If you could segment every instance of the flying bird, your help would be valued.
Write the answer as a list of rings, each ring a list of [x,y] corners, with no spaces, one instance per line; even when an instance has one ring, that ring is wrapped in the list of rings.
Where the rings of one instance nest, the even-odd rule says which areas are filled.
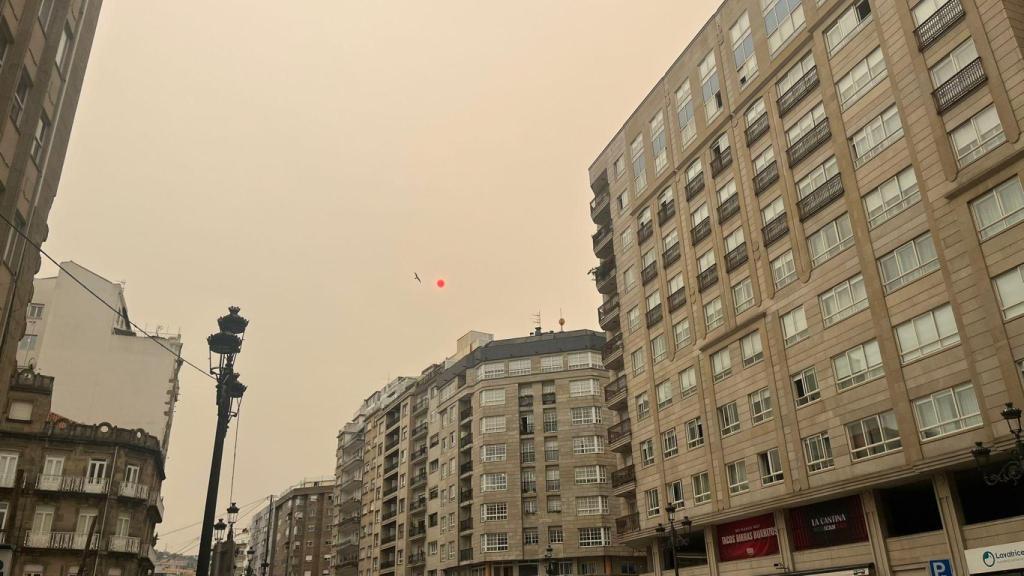
[[[417,273],[414,272],[414,278],[417,282],[422,283],[421,279],[420,278]]]

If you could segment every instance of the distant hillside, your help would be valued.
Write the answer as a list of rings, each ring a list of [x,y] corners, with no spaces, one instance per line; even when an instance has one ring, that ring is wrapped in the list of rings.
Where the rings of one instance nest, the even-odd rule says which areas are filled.
[[[156,551],[158,563],[162,564],[178,566],[184,568],[196,569],[197,564],[197,557],[193,555],[189,555],[177,554],[159,550]]]

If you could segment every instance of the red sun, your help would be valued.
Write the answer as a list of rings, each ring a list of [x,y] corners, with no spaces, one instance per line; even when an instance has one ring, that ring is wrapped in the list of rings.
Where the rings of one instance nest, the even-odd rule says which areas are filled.
[[[439,288],[444,288],[446,284],[445,280],[443,279],[438,279],[436,282],[436,286]]]

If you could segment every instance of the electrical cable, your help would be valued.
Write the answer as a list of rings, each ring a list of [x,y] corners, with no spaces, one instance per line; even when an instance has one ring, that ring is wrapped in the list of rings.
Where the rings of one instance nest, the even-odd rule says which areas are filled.
[[[240,429],[241,415],[241,404],[243,399],[239,398],[235,413],[236,425],[234,431],[234,443],[232,457],[231,473],[229,491],[229,501],[233,501],[233,496],[235,480],[235,474],[237,457],[238,439]]]
[[[12,223],[4,214],[0,213],[0,220],[2,220],[29,244],[71,278],[82,288],[105,306],[116,314],[121,315],[121,312],[108,303],[47,253],[37,244],[30,239],[27,234]],[[172,350],[155,338],[158,338],[150,334],[129,319],[126,319],[131,326],[183,363],[189,366],[205,376],[215,380],[215,377],[188,360],[181,356],[181,354]]]
[[[169,535],[189,529],[202,524],[202,520],[190,524],[161,533],[161,537],[165,537]],[[256,505],[266,500],[266,497],[262,497],[245,504],[240,507],[240,511],[248,507]]]

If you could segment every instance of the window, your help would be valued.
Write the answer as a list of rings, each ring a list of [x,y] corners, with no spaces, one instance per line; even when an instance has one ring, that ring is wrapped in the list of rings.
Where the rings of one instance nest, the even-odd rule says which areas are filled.
[[[714,52],[713,51],[708,53],[699,65],[699,69],[701,80],[702,94],[706,119],[708,123],[720,112],[723,107],[723,100],[720,89]]]
[[[970,203],[972,214],[981,240],[985,240],[1014,225],[1024,219],[1024,192],[1019,177],[1015,177],[1003,182]]]
[[[641,421],[647,418],[651,415],[649,396],[647,392],[643,392],[635,397],[635,403],[637,416],[637,420]]]
[[[25,334],[19,343],[18,348],[23,351],[27,351],[34,350],[36,347],[38,339],[38,335],[32,334]]]
[[[683,506],[684,504],[683,484],[681,480],[676,480],[666,485],[666,500],[668,504],[674,505],[678,508]]]
[[[890,144],[903,135],[903,129],[896,106],[893,105],[871,120],[866,125],[853,135],[851,139],[855,158],[855,162],[858,166],[874,157]]]
[[[624,213],[629,204],[629,196],[628,192],[624,192],[620,193],[618,197],[618,202],[620,213]]]
[[[729,136],[728,132],[723,132],[712,144],[710,149],[713,159],[722,159],[729,151],[730,147]],[[735,184],[730,181],[730,184],[718,190],[717,193],[720,204],[735,194]]]
[[[520,359],[516,360],[510,360],[508,366],[508,372],[510,376],[529,375],[532,371],[530,359]]]
[[[731,29],[731,35],[734,59],[740,86],[744,86],[757,75],[757,66],[750,26],[748,13],[744,12],[737,20]]]
[[[42,163],[42,157],[46,141],[50,127],[50,123],[44,112],[40,117],[35,130],[30,154],[33,162],[39,165]]]
[[[690,449],[698,448],[704,444],[704,434],[700,416],[697,417],[686,422],[685,426],[686,432],[687,448]]]
[[[557,432],[558,428],[558,415],[556,409],[543,409],[543,428],[545,433]]]
[[[939,264],[930,231],[898,247],[893,251],[881,257],[878,262],[885,292],[890,293],[939,268]]]
[[[776,290],[778,290],[793,282],[797,277],[795,262],[792,251],[787,251],[771,261],[771,265],[773,280]]]
[[[629,248],[633,245],[634,239],[634,233],[631,227],[627,226],[620,234],[620,249],[625,250]]]
[[[758,454],[759,467],[761,476],[761,481],[762,487],[781,482],[784,478],[780,456],[777,448],[773,448],[764,452]]]
[[[719,382],[732,374],[732,369],[730,353],[728,348],[724,348],[716,352],[711,355],[711,359],[713,378],[714,383]]]
[[[786,132],[788,145],[792,146],[803,137],[812,131],[813,128],[819,124],[826,121],[826,117],[823,105],[824,104],[820,103],[813,108],[797,120]]]
[[[505,389],[490,389],[481,391],[480,396],[480,401],[482,406],[488,406],[505,405]]]
[[[721,301],[720,297],[716,297],[711,301],[704,305],[704,309],[706,325],[706,330],[710,331],[720,326],[724,323],[724,315],[722,309]]]
[[[774,55],[789,38],[804,25],[804,15],[801,0],[762,0],[762,5],[770,52]]]
[[[864,196],[864,205],[867,213],[869,227],[873,229],[919,201],[919,191],[915,173],[912,167],[908,167],[897,175],[883,183]]]
[[[584,437],[577,437],[573,438],[573,444],[574,454],[577,455],[599,453],[603,453],[604,449],[604,436],[586,436]]]
[[[679,376],[680,382],[681,396],[684,398],[696,392],[697,384],[697,378],[696,369],[692,366],[681,371]]]
[[[599,392],[599,385],[596,379],[587,379],[585,380],[578,380],[570,381],[570,397],[575,397],[596,396]]]
[[[630,145],[633,173],[634,194],[637,195],[646,187],[647,181],[644,159],[644,148],[642,139],[642,135],[638,135]]]
[[[703,203],[691,212],[691,223],[693,227],[696,227],[709,218],[709,212],[707,203]]]
[[[563,356],[550,356],[540,358],[541,368],[541,372],[555,372],[563,370]]]
[[[901,441],[894,412],[890,411],[881,414],[873,415],[846,425],[847,433],[849,437],[851,457],[854,461],[875,455],[881,454],[901,448]]]
[[[610,528],[606,527],[598,527],[594,528],[579,528],[579,547],[598,547],[611,545],[610,534]]]
[[[497,444],[481,445],[481,460],[484,462],[490,462],[505,461],[507,456],[507,445],[503,443],[501,444]]]
[[[675,344],[677,350],[691,343],[691,334],[689,320],[688,318],[684,318],[673,325],[673,333]]]
[[[616,180],[621,177],[625,170],[625,165],[623,156],[620,154],[616,159],[613,164],[613,173]]]
[[[481,506],[481,521],[500,521],[508,519],[508,508],[507,503],[503,502],[497,503],[486,503]]]
[[[814,168],[806,175],[797,182],[798,194],[800,199],[805,198],[829,180],[839,174],[836,158],[833,156]]]
[[[751,407],[751,417],[754,425],[768,420],[773,417],[773,408],[770,393],[767,387],[756,391],[748,396]]]
[[[483,552],[497,552],[508,551],[508,537],[507,533],[485,533],[481,535],[481,541]]]
[[[760,362],[763,358],[763,350],[759,331],[755,331],[742,338],[740,344],[743,366],[748,367]]]
[[[968,382],[950,389],[941,390],[923,398],[913,401],[921,440],[926,440],[954,433],[961,430],[982,425],[982,420],[978,404],[972,384]]]
[[[520,462],[526,464],[536,462],[535,445],[530,441],[528,440],[520,444]]]
[[[724,238],[726,253],[730,252],[744,245],[745,241],[742,228],[741,226]],[[729,183],[732,184],[734,180]]]
[[[808,52],[802,59],[795,64],[777,81],[776,86],[778,94],[782,95],[789,91],[794,85],[810,72],[816,68],[812,53]]]
[[[551,544],[559,544],[564,543],[564,535],[563,530],[561,526],[550,526],[548,529],[548,542]]]
[[[659,494],[657,488],[645,490],[645,494],[647,505],[647,517],[654,517],[660,514],[660,509]]]
[[[959,166],[963,167],[970,164],[1005,141],[1005,136],[994,106],[990,105],[950,132],[950,136]]]
[[[596,484],[603,484],[607,482],[607,470],[605,466],[601,465],[577,466],[574,471],[575,482],[577,485]]]
[[[769,166],[775,162],[774,151],[773,147],[770,146],[753,159],[754,174],[758,175],[765,171]],[[764,105],[762,100],[759,101],[763,110]],[[781,197],[779,197],[780,204],[779,208],[781,213]],[[762,191],[764,189],[759,188],[757,188]]]
[[[820,399],[820,390],[817,382],[815,369],[812,366],[799,372],[791,377],[792,382],[796,399],[797,406],[801,406]]]
[[[884,374],[879,348],[877,340],[872,340],[863,344],[855,346],[832,358],[833,371],[835,376],[837,389],[841,391],[879,377]]]
[[[555,492],[560,491],[560,469],[556,466],[548,466],[545,470],[545,488],[547,492]]]
[[[733,299],[734,303],[735,312],[736,316],[745,311],[753,306],[754,297],[753,292],[752,283],[749,277],[744,279],[732,286]]]
[[[689,183],[703,178],[703,172],[702,163],[699,157],[689,165],[686,170],[686,182]]]
[[[482,492],[503,491],[507,490],[507,475],[504,473],[489,473],[481,475],[480,484]]]
[[[958,344],[960,340],[951,306],[946,304],[896,326],[895,331],[900,351],[901,362],[905,364],[929,354],[950,346]]]
[[[692,475],[693,498],[695,504],[700,504],[709,502],[711,498],[711,494],[709,477],[707,472],[703,472],[693,476]]]
[[[544,447],[545,453],[545,461],[552,462],[559,460],[559,444],[557,438],[546,438]]]
[[[664,335],[660,334],[651,339],[652,359],[654,363],[656,363],[664,359],[667,355],[667,347]]]
[[[669,405],[673,402],[673,383],[667,380],[660,383],[656,386],[656,393],[658,405],[658,408],[661,409]]]
[[[30,422],[32,418],[33,405],[31,402],[23,401],[11,401],[9,408],[8,419],[13,421],[26,422]]]
[[[641,465],[644,467],[649,466],[654,464],[655,458],[653,444],[652,440],[648,439],[641,442],[640,445]]]
[[[63,73],[66,69],[68,63],[67,61],[70,54],[70,49],[72,45],[73,33],[69,25],[65,25],[58,43],[55,60],[58,70]]]
[[[506,420],[505,416],[489,416],[481,418],[481,433],[487,434],[488,433],[498,433],[506,431]]]
[[[634,376],[641,374],[645,371],[645,363],[644,350],[641,348],[631,352],[631,362]]]
[[[10,119],[16,128],[19,127],[27,101],[30,92],[32,88],[32,81],[28,73],[27,69],[23,68],[20,75],[16,90],[13,96],[10,113]]]
[[[972,38],[969,38],[955,48],[946,56],[931,67],[930,72],[932,78],[933,86],[937,88],[950,79],[979,57],[974,42]]]
[[[668,458],[678,454],[678,441],[675,429],[674,428],[662,433],[663,458]]]
[[[999,299],[1001,312],[1005,321],[1024,314],[1024,265],[1020,265],[994,278],[993,282]]]
[[[683,276],[681,272],[669,279],[668,284],[668,294],[671,296],[677,293],[681,293],[684,287]]]
[[[740,430],[740,422],[738,414],[738,410],[736,402],[731,402],[723,406],[718,407],[718,412],[720,427],[720,432],[723,437],[736,432]]]
[[[828,223],[808,237],[808,243],[811,256],[812,267],[817,267],[853,244],[853,236],[850,218],[847,212]]]
[[[539,533],[537,527],[523,528],[523,541],[524,545],[535,545],[539,544]]]
[[[748,491],[749,487],[746,472],[745,462],[740,460],[726,464],[727,477],[730,494],[737,494]]]
[[[858,312],[867,308],[868,302],[862,274],[842,282],[819,296],[819,303],[821,308],[824,326],[829,327],[849,317]]]
[[[478,380],[482,380],[487,379],[503,377],[505,374],[505,366],[504,362],[493,363],[483,364],[478,368],[477,375]]]
[[[664,114],[660,110],[650,122],[650,128],[652,145],[652,149],[654,154],[655,168],[656,173],[660,174],[668,164],[666,137],[664,123]]]
[[[688,145],[696,136],[696,129],[693,105],[689,83],[685,81],[676,92],[677,119],[681,132],[683,146]]]
[[[858,0],[840,15],[834,24],[825,31],[825,39],[830,56],[849,39],[867,21],[871,14],[871,7],[868,0]]]
[[[862,60],[855,64],[849,72],[837,81],[836,86],[842,108],[846,109],[859,100],[869,90],[876,85],[885,77],[887,72],[884,57],[879,46]]]
[[[833,467],[834,463],[831,445],[829,436],[827,432],[823,432],[808,437],[803,440],[804,453],[809,472],[814,472],[829,469]]]
[[[803,307],[799,306],[781,317],[781,321],[785,346],[789,346],[806,338],[809,334]]]
[[[698,259],[698,267],[700,274],[710,269],[715,266],[715,261],[714,254],[713,250],[708,250],[701,255]]]
[[[45,305],[41,304],[31,303],[29,306],[27,317],[30,319],[38,319],[42,318]]]
[[[629,310],[627,314],[627,323],[630,333],[634,332],[640,328],[641,320],[641,315],[638,307],[635,306]]]
[[[609,514],[609,504],[607,496],[582,496],[575,499],[577,515],[581,516]]]
[[[534,469],[529,468],[527,469],[521,469],[520,477],[522,493],[535,493],[537,490],[537,486],[536,473]]]
[[[602,422],[601,408],[596,406],[589,406],[585,407],[571,407],[571,419],[573,425],[579,425],[598,424]]]

